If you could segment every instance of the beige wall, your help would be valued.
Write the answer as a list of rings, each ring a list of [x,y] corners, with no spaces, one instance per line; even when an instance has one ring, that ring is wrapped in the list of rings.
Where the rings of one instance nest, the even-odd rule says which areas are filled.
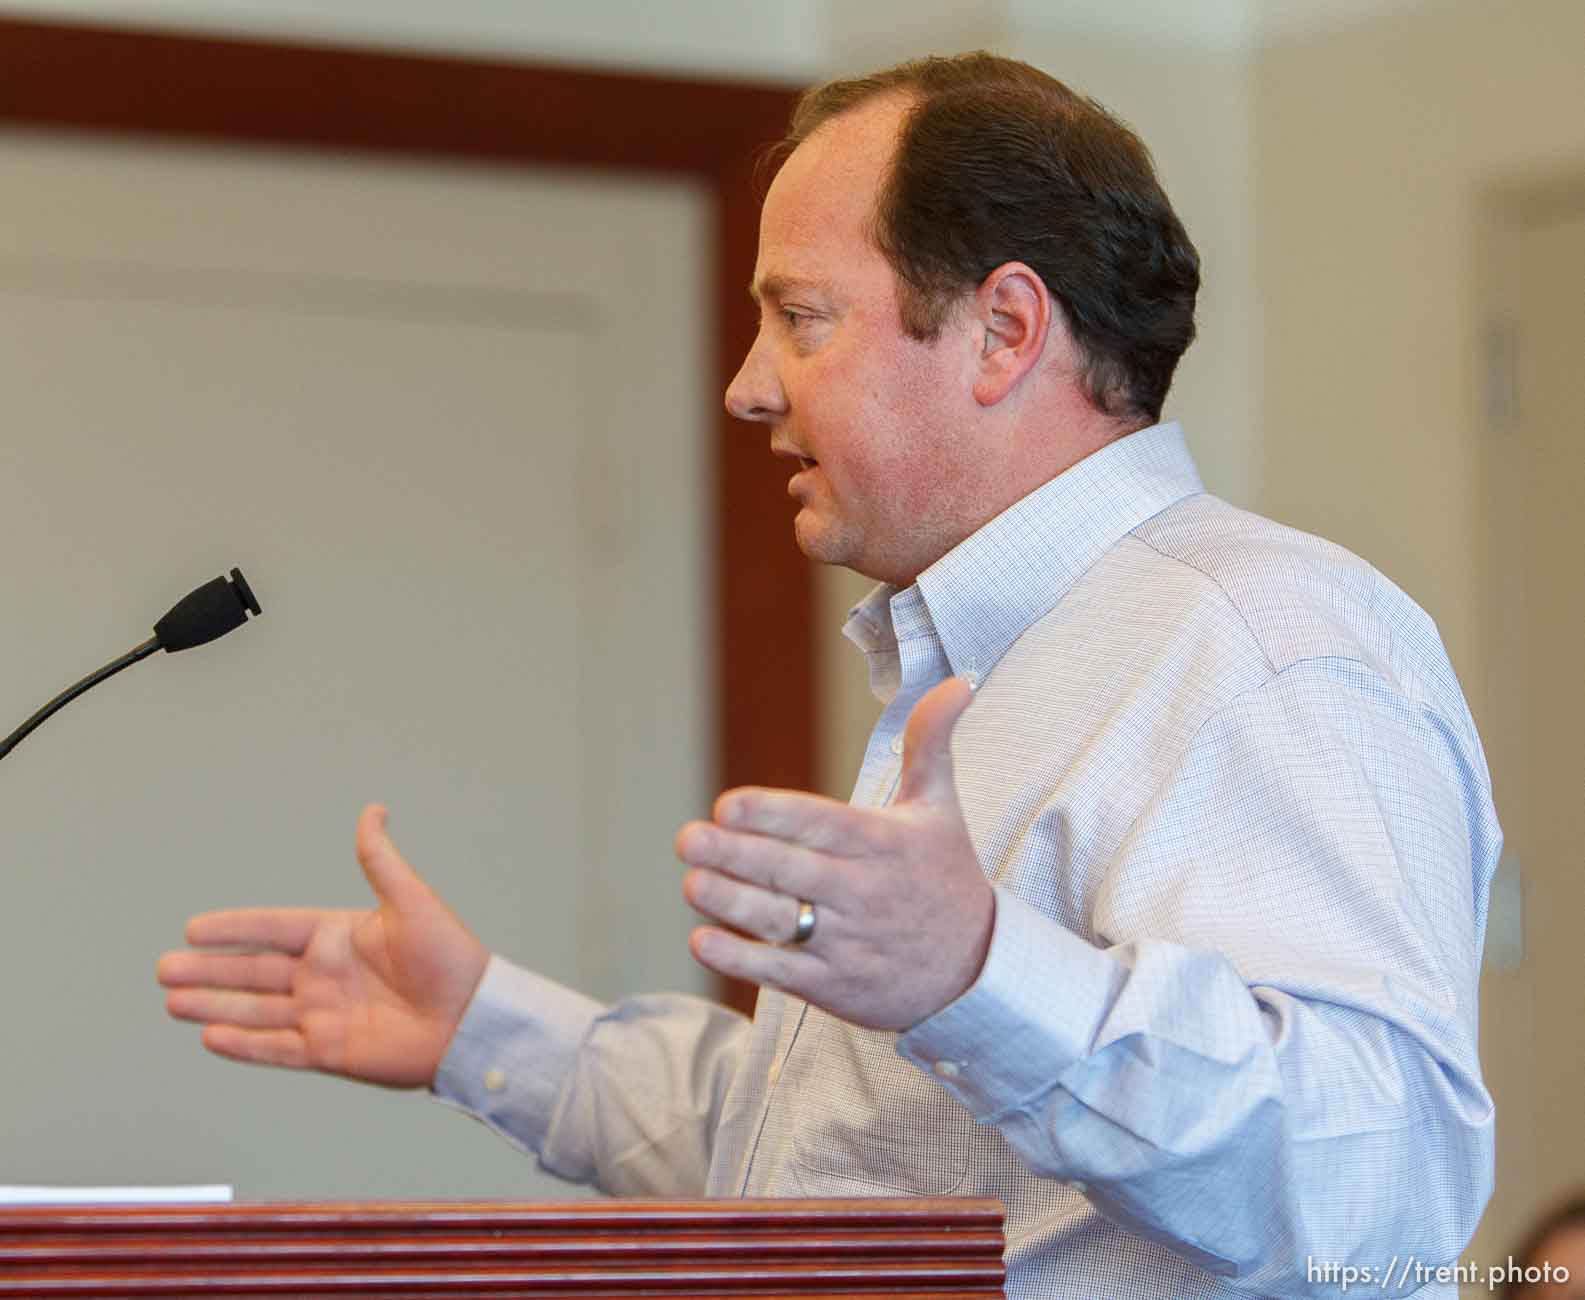
[[[1266,317],[1257,498],[1262,509],[1356,548],[1417,596],[1435,616],[1472,698],[1480,693],[1476,529],[1480,443],[1476,258],[1483,196],[1507,182],[1585,166],[1585,7],[1572,0],[1520,0],[1501,6],[1457,2],[1263,52],[1256,62],[1254,105],[1261,309]]]
[[[1270,46],[1255,57],[1253,90],[1259,301],[1264,320],[1260,452],[1254,500],[1262,511],[1331,537],[1362,553],[1417,597],[1436,618],[1484,732],[1493,731],[1494,689],[1504,668],[1492,652],[1492,623],[1504,614],[1484,576],[1491,477],[1482,466],[1494,451],[1481,408],[1480,339],[1488,301],[1479,265],[1492,193],[1585,172],[1585,7],[1575,0],[1450,1],[1315,38]],[[1559,950],[1532,945],[1520,970],[1488,972],[1483,988],[1483,1058],[1499,1109],[1499,1187],[1471,1254],[1478,1259],[1502,1258],[1527,1219],[1569,1179],[1585,1183],[1585,1127],[1578,1107],[1529,1108],[1527,1075],[1546,1070],[1565,1039],[1585,1033],[1585,996],[1565,1023],[1532,1026],[1537,987],[1581,988],[1579,964]],[[1500,812],[1506,773],[1493,764]]]

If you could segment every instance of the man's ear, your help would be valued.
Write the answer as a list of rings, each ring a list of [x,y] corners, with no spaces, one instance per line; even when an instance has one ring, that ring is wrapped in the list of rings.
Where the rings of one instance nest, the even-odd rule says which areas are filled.
[[[981,406],[991,406],[1003,400],[1043,358],[1053,331],[1066,338],[1065,319],[1038,274],[1021,262],[1007,262],[992,271],[976,291],[973,306],[975,329],[981,333],[983,342],[973,389],[974,398]]]

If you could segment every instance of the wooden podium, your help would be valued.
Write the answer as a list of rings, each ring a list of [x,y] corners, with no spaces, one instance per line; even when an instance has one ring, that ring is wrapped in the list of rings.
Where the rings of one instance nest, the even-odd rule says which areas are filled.
[[[995,1200],[584,1201],[567,1203],[296,1203],[131,1207],[12,1207],[0,1209],[0,1297],[101,1297],[223,1295],[518,1298],[667,1296],[754,1297],[1000,1297],[1003,1293],[1003,1208]]]

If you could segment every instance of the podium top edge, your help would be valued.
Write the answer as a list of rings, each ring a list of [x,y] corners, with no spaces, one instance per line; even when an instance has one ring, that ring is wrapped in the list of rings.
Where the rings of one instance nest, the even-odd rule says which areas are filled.
[[[563,1202],[467,1201],[284,1201],[137,1205],[133,1204],[0,1206],[0,1232],[40,1224],[158,1225],[167,1229],[180,1224],[241,1227],[384,1226],[392,1228],[467,1224],[547,1228],[642,1222],[655,1226],[751,1224],[766,1228],[807,1225],[877,1227],[893,1224],[919,1227],[932,1223],[959,1225],[1002,1224],[1004,1209],[1000,1201],[987,1198],[858,1198],[852,1199],[738,1199],[692,1200],[602,1199]]]

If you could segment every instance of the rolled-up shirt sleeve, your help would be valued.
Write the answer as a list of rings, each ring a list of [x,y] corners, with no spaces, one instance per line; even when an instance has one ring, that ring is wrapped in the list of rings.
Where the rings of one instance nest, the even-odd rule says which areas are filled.
[[[1472,1233],[1492,1186],[1494,1113],[1477,1066],[1478,957],[1486,882],[1501,844],[1469,719],[1403,697],[1360,662],[1325,658],[1295,663],[1216,712],[1197,732],[1106,868],[1083,936],[1001,887],[991,950],[979,980],[961,998],[899,1039],[899,1051],[935,1076],[981,1123],[995,1126],[1033,1173],[1078,1182],[1107,1217],[1257,1294],[1335,1293],[1313,1262],[1374,1264],[1410,1253],[1425,1263],[1453,1263]]]

